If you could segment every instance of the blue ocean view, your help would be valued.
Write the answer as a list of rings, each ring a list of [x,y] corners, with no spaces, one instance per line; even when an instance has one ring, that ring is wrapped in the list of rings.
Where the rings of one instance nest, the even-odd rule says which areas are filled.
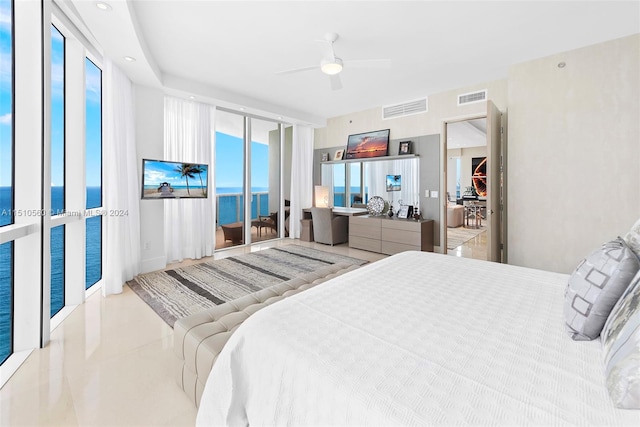
[[[6,359],[10,353],[11,330],[12,272],[13,261],[12,263],[13,242],[0,245],[0,363]],[[64,225],[51,229],[51,316],[58,312],[64,305]],[[98,216],[86,219],[86,278],[85,287],[87,288],[96,283],[102,276],[101,254],[102,248],[102,217]],[[0,225],[11,224],[11,187],[0,187]],[[93,208],[100,207],[102,196],[100,187],[88,187],[87,192],[87,208]],[[57,212],[62,212],[64,204],[64,196],[63,187],[52,187],[52,211]]]
[[[244,212],[242,208],[244,202],[243,191],[242,187],[218,187],[216,190],[216,197],[218,198],[217,223],[218,226],[237,222],[244,220]],[[257,219],[259,215],[269,215],[269,196],[267,187],[252,187],[251,219]]]

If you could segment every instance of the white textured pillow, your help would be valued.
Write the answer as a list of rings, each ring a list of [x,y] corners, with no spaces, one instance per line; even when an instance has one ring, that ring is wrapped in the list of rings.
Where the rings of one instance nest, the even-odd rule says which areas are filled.
[[[614,404],[617,408],[632,409],[640,409],[640,273],[638,273],[613,309],[602,331],[602,345],[607,389]]]
[[[640,262],[637,257],[627,246],[621,237],[606,243],[586,257],[576,268],[570,278],[565,292],[564,315],[566,327],[573,339],[578,341],[595,339],[599,336],[605,323],[613,308],[640,268]]]
[[[630,249],[636,254],[636,256],[640,257],[640,220],[639,218],[624,237],[625,242]]]

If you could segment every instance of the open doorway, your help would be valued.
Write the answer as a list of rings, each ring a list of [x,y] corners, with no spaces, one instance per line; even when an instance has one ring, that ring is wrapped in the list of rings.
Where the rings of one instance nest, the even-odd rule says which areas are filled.
[[[443,128],[441,166],[443,177],[440,188],[445,193],[449,193],[442,205],[441,216],[441,236],[444,244],[442,249],[455,255],[480,259],[496,262],[506,262],[505,247],[506,234],[504,209],[506,193],[505,171],[506,145],[502,141],[504,128],[502,124],[504,116],[490,100],[486,102],[487,109],[485,114],[443,121]],[[456,242],[448,242],[450,234],[447,230],[459,228],[476,230],[477,235],[453,247]],[[471,146],[481,147],[481,139],[485,141],[484,148],[476,148]],[[477,143],[471,143],[468,139],[477,139]],[[474,244],[478,245],[475,250],[470,247]],[[454,186],[449,187],[450,179]]]
[[[488,259],[487,251],[490,223],[487,219],[487,198],[488,194],[487,179],[487,117],[466,120],[446,123],[446,161],[447,179],[446,184],[447,206],[446,222],[447,238],[447,253],[456,256],[484,260]]]

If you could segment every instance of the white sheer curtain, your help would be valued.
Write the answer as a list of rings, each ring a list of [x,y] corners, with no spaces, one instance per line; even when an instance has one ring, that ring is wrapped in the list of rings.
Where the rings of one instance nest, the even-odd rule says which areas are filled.
[[[114,210],[128,213],[124,216],[104,215],[103,222],[106,236],[104,245],[106,254],[105,258],[104,281],[102,288],[103,295],[122,293],[123,284],[139,273],[141,256],[140,243],[139,185],[134,122],[133,91],[131,81],[107,58],[104,69],[104,142],[104,209],[108,212]]]
[[[209,197],[205,199],[192,199],[164,200],[164,213],[165,249],[167,262],[180,261],[186,258],[196,259],[212,255],[215,248],[215,200],[211,176],[213,172],[215,127],[214,128],[215,107],[208,105],[165,96],[164,129],[164,146],[165,160],[209,165],[207,177],[209,184]]]
[[[386,201],[392,202],[395,209],[398,209],[400,199],[404,205],[413,205],[420,200],[419,195],[419,163],[418,159],[414,158],[410,159],[383,160],[363,162],[365,168],[365,184],[368,189],[369,198],[376,196],[380,196]],[[386,175],[401,175],[401,190],[397,191],[387,192],[386,185]]]
[[[300,220],[302,217],[302,209],[312,206],[313,182],[313,153],[314,135],[312,127],[298,125],[294,125],[293,130],[292,162],[291,185],[291,197],[289,233],[289,238],[299,238],[301,229]]]

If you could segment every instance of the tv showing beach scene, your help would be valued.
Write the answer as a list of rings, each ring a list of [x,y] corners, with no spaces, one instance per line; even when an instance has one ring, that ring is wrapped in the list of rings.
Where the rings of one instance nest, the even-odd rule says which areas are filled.
[[[142,199],[165,199],[188,198],[208,198],[208,166],[204,164],[177,162],[157,160],[143,159],[143,178]]]

